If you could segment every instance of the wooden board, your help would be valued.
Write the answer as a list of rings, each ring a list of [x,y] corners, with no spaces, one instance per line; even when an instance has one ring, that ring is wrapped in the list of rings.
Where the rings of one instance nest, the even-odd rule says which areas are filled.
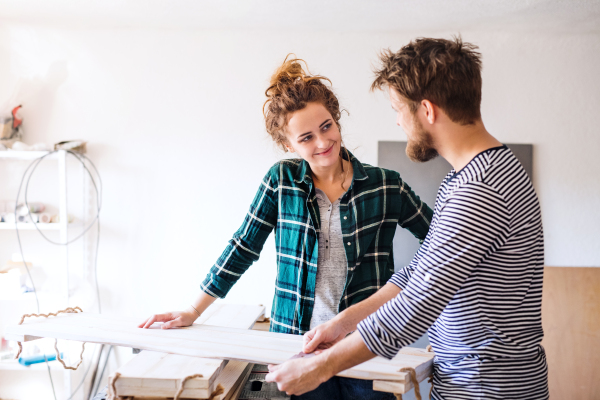
[[[245,384],[249,377],[252,371],[254,364],[249,363],[246,368],[240,377],[240,378],[236,384],[229,393],[225,392],[223,399],[226,400],[238,400],[241,393],[244,388]]]
[[[549,379],[550,399],[555,400],[564,399],[593,400],[600,399],[600,327],[600,268],[552,267],[545,267],[542,309],[542,320],[544,331],[544,338],[542,342],[546,352],[549,371]]]
[[[217,379],[218,384],[222,385],[224,389],[224,393],[218,398],[223,399],[230,399],[238,387],[243,384],[243,382],[248,375],[253,365],[249,363],[237,361],[230,361]]]
[[[406,381],[398,381],[376,380],[373,381],[373,390],[391,393],[398,393],[402,394],[406,393],[414,388],[411,380],[407,379]],[[399,355],[406,356],[410,355],[415,356],[422,356],[425,352],[433,360],[434,353],[426,351],[422,349],[407,347],[400,349]],[[430,376],[432,372],[432,366],[429,368],[416,369],[416,373],[418,382],[421,382]]]
[[[265,307],[261,305],[255,306],[232,304],[213,303],[198,319],[195,324],[209,325],[245,329],[251,329],[257,321],[264,319]]]
[[[203,379],[192,379],[187,381],[181,397],[186,398],[207,399],[214,390],[217,377],[225,367],[226,362],[222,360],[187,356],[148,351],[143,351],[117,370],[121,375],[114,384],[119,396],[173,397],[177,390],[182,378],[196,374],[203,374]]]
[[[245,383],[251,372],[253,365],[244,362],[232,361],[227,363],[227,365],[223,370],[217,379],[217,383],[223,386],[224,390],[223,394],[215,397],[215,400],[237,400]],[[132,399],[139,400],[165,400],[172,399],[175,393],[173,392],[167,396],[136,396]],[[186,382],[185,386],[187,389],[187,386],[197,379],[191,379]],[[184,388],[182,394],[186,392]]]
[[[187,356],[150,351],[142,351],[129,362],[117,370],[121,375],[115,384],[119,396],[149,396],[172,397],[178,388],[181,379],[189,375],[202,374],[204,378],[199,378],[187,381],[180,398],[208,398],[215,389],[217,384],[217,377],[229,376],[235,371],[231,370],[235,364],[225,368],[226,362],[222,360]],[[261,306],[252,306],[215,303],[208,308],[196,322],[201,324],[230,327],[245,328],[251,328],[258,319],[264,316],[265,308]]]
[[[31,337],[46,337],[117,345],[198,357],[225,359],[264,364],[281,364],[302,350],[302,336],[204,325],[196,325],[184,328],[164,330],[159,328],[143,329],[137,328],[132,318],[114,317],[89,313],[63,315],[53,318],[28,321],[18,326],[7,327],[5,335],[6,339],[23,341]],[[419,376],[427,376],[431,370],[433,354],[421,349],[413,349],[409,354],[401,353],[392,361],[378,357],[337,375],[359,379],[405,381],[408,374],[397,371],[404,367],[413,367]]]

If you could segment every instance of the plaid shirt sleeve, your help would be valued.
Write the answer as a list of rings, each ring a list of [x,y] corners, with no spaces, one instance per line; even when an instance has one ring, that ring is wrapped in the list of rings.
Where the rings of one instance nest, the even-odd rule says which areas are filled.
[[[402,203],[402,213],[399,222],[400,226],[407,229],[423,244],[428,232],[433,215],[433,210],[424,203],[412,190],[408,184],[399,177],[399,185],[401,193]],[[404,267],[390,278],[389,281],[403,289],[406,285],[420,256],[423,247],[422,245],[409,266]]]
[[[214,297],[224,298],[231,288],[252,263],[258,260],[263,246],[267,238],[276,225],[277,221],[277,189],[273,187],[273,175],[270,171],[263,179],[242,225],[235,233],[222,254],[213,266],[200,286],[204,292]]]

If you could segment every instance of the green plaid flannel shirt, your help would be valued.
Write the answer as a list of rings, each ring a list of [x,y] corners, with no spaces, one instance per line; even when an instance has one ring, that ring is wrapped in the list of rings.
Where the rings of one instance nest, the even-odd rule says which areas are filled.
[[[295,334],[308,332],[313,311],[318,254],[318,235],[320,227],[319,209],[308,163],[300,159],[285,159],[275,164],[265,176],[253,201],[242,225],[201,284],[201,290],[214,297],[224,297],[250,265],[258,259],[263,246],[271,231],[275,229],[278,271],[271,314],[271,331]],[[344,292],[339,304],[339,312],[370,296],[384,285],[394,272],[392,243],[397,224],[407,229],[421,241],[426,237],[433,212],[411,189],[401,178],[397,172],[360,163],[354,156],[349,154],[354,170],[353,182],[340,201],[340,210],[343,238],[345,245],[348,269]]]

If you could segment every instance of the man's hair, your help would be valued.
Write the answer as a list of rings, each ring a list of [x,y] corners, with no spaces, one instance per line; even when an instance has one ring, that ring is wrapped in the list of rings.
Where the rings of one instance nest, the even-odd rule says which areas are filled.
[[[427,38],[419,38],[411,42],[395,53],[388,49],[379,54],[382,64],[380,69],[375,70],[376,78],[372,85],[370,90],[381,89],[387,86],[394,89],[404,98],[408,101],[411,112],[415,113],[421,101],[425,99],[430,101],[442,109],[452,121],[463,125],[472,124],[481,118],[480,110],[482,81],[481,76],[481,54],[475,50],[479,48],[472,44],[463,42],[459,35],[452,40]]]

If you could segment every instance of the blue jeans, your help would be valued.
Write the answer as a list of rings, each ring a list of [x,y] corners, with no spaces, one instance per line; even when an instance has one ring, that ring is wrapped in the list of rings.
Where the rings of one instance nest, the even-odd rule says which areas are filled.
[[[317,389],[299,396],[292,396],[292,400],[350,400],[354,399],[365,400],[395,400],[395,396],[391,393],[379,392],[373,390],[373,381],[339,377],[335,376],[326,382],[320,385]]]

